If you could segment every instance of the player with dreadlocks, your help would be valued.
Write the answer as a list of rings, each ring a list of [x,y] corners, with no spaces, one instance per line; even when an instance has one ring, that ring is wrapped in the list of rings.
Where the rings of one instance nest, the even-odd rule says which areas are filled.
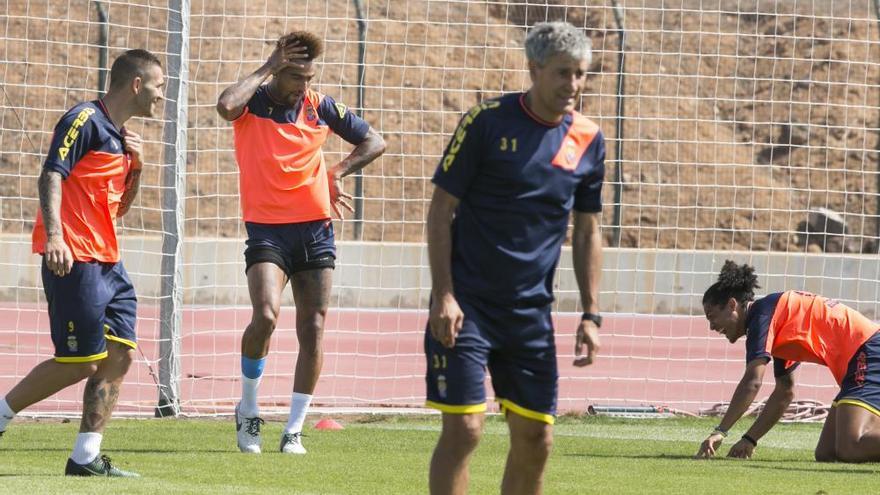
[[[800,291],[788,291],[770,294],[756,300],[754,290],[760,288],[753,267],[727,260],[716,282],[706,291],[702,301],[706,317],[712,330],[722,334],[732,343],[746,336],[746,369],[721,422],[702,443],[697,458],[713,457],[729,431],[748,409],[759,391],[767,364],[773,359],[776,385],[763,410],[739,441],[731,447],[727,457],[750,458],[759,440],[777,423],[793,398],[794,381],[791,374],[800,362],[813,362],[828,367],[841,387],[821,433],[815,452],[816,460],[822,462],[880,462],[880,327],[862,314],[832,299]]]

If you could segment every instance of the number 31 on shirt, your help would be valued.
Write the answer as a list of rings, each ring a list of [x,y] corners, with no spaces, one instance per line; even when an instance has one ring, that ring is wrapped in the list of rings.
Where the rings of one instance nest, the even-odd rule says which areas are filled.
[[[506,151],[517,152],[517,138],[510,139],[506,137],[501,137],[499,147],[500,151]]]

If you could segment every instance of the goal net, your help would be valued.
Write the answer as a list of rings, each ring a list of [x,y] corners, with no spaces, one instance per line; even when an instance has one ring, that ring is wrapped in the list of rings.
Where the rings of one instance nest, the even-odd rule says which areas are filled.
[[[557,0],[525,1],[337,0],[293,2],[226,0],[43,1],[1,0],[5,13],[0,15],[0,131],[0,252],[0,385],[5,391],[52,351],[37,257],[30,254],[30,233],[37,208],[36,179],[58,116],[78,101],[96,98],[103,45],[111,60],[126,48],[143,47],[181,65],[167,74],[180,80],[162,119],[133,119],[128,126],[146,136],[147,165],[140,198],[120,224],[124,260],[139,293],[139,354],[119,401],[122,412],[151,415],[161,394],[187,414],[229,414],[239,396],[240,337],[250,318],[232,128],[214,111],[218,93],[262,65],[280,34],[305,28],[326,40],[313,85],[365,118],[388,142],[386,154],[344,185],[358,196],[358,213],[335,223],[339,255],[324,339],[324,365],[314,403],[335,408],[420,407],[424,400],[423,339],[430,285],[424,226],[434,168],[462,113],[480,101],[530,86],[522,42],[531,24],[562,19],[586,30],[593,43],[593,61],[579,110],[601,126],[608,146],[602,223],[605,245],[601,307],[606,316],[599,363],[584,370],[570,366],[579,307],[568,247],[564,250],[556,280],[556,339],[560,356],[560,410],[582,412],[589,406],[666,406],[695,412],[728,399],[744,367],[744,349],[708,331],[699,300],[727,258],[756,265],[764,293],[800,288],[840,299],[873,318],[878,318],[878,165],[878,19],[868,2],[642,0],[594,3]],[[259,395],[264,411],[284,411],[289,402],[298,349],[292,295],[287,287]],[[837,389],[827,370],[807,364],[798,371],[799,397],[830,403]],[[73,388],[40,404],[37,412],[76,413],[82,390]],[[343,159],[352,147],[332,136],[324,148],[328,164]]]

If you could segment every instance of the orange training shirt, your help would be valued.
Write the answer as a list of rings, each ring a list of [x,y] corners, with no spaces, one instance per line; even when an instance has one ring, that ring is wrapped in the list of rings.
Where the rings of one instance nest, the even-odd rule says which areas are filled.
[[[841,383],[846,373],[849,362],[860,346],[878,331],[878,325],[860,313],[834,300],[805,292],[787,291],[781,295],[770,323],[766,341],[766,350],[773,356],[792,361],[807,361],[827,366],[831,371],[837,383]]]
[[[270,224],[300,223],[331,218],[332,212],[326,166],[321,148],[332,130],[348,142],[357,145],[365,140],[369,125],[329,97],[308,89],[298,106],[292,108],[276,102],[270,97],[267,85],[263,85],[255,93],[241,115],[233,123],[236,159],[239,167],[239,181],[243,221]]]
[[[44,168],[58,172],[63,176],[60,214],[64,241],[71,250],[74,261],[119,262],[120,256],[115,227],[115,221],[125,187],[125,179],[130,169],[130,162],[123,145],[123,136],[113,123],[100,100],[77,104],[63,116],[56,126]],[[32,251],[42,255],[45,251],[46,235],[42,214],[38,211],[32,235]]]

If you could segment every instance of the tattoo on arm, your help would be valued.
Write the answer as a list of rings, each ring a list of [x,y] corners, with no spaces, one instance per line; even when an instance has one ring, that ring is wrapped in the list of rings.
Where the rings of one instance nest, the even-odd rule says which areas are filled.
[[[340,177],[344,177],[358,171],[366,166],[383,154],[386,148],[386,144],[383,138],[374,129],[370,128],[364,141],[355,147],[349,155],[338,164],[338,172]]]
[[[219,97],[216,109],[220,116],[227,121],[233,121],[243,114],[244,108],[260,86],[272,73],[271,68],[265,64],[253,73],[240,81],[226,88]]]
[[[62,193],[61,183],[62,178],[60,173],[43,169],[38,180],[38,191],[40,204],[45,230],[47,236],[63,235],[60,212]]]
[[[131,169],[126,180],[126,188],[121,198],[121,201],[119,209],[117,213],[117,217],[124,216],[129,210],[138,193],[141,174],[141,169]]]

